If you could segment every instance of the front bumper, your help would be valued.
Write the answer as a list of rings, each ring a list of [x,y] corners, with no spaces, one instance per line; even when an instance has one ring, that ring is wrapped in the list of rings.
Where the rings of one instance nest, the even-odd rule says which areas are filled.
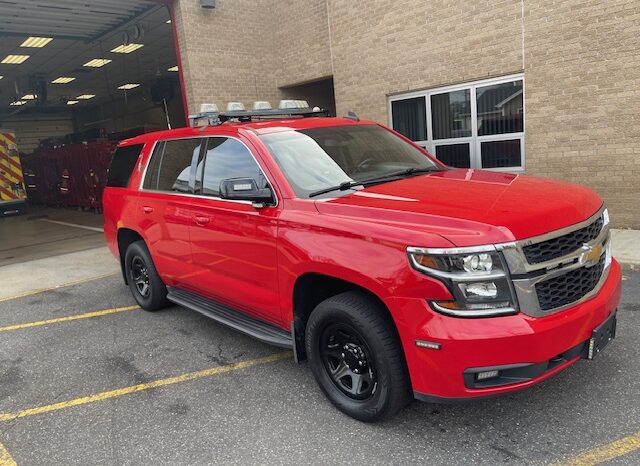
[[[499,317],[474,319],[462,319],[439,314],[431,310],[424,299],[391,297],[388,303],[396,322],[405,353],[413,388],[416,398],[431,401],[453,401],[499,395],[533,385],[561,371],[579,359],[585,343],[590,339],[592,331],[614,313],[620,300],[621,288],[621,270],[619,264],[613,260],[606,280],[599,292],[590,299],[567,309],[544,317],[531,317],[521,312],[515,315]],[[475,368],[518,365],[523,366],[546,364],[544,370],[524,380],[498,386],[471,388],[465,382],[465,371]],[[416,347],[416,340],[432,342],[440,345],[439,349]]]

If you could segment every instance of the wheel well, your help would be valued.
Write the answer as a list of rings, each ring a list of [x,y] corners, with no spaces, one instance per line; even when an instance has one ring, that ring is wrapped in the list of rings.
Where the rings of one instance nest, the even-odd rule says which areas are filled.
[[[125,266],[124,261],[126,252],[130,244],[136,241],[144,239],[137,233],[133,230],[125,228],[118,229],[118,237],[117,235],[119,254],[120,258],[120,262],[122,274],[125,284],[128,284],[125,270]]]
[[[388,310],[386,306],[380,298],[369,290],[351,282],[326,275],[311,273],[300,276],[297,280],[294,286],[293,297],[293,308],[295,340],[295,353],[297,361],[302,361],[306,359],[306,353],[304,340],[307,321],[312,312],[319,303],[331,297],[347,291],[357,290],[367,294],[380,303],[383,308]]]

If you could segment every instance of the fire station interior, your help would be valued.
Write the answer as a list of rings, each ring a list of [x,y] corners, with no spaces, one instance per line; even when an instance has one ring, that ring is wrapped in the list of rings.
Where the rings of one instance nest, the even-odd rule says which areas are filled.
[[[146,132],[185,125],[185,119],[172,24],[167,6],[155,1],[131,0],[114,0],[96,5],[85,0],[7,0],[0,3],[0,158],[0,198],[0,265],[102,245],[101,189],[113,149],[118,141]],[[26,209],[10,208],[14,203],[27,197]]]

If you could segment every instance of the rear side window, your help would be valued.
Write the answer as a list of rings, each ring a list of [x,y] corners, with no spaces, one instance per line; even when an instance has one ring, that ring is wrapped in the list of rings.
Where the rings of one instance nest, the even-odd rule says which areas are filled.
[[[197,138],[195,139],[185,139],[161,142],[156,147],[152,156],[145,178],[143,189],[190,193],[189,181],[192,161],[197,159],[200,153],[201,146],[203,142],[204,138]]]
[[[137,144],[121,147],[119,147],[115,152],[111,162],[107,177],[107,186],[112,187],[127,187],[132,173],[144,144]]]

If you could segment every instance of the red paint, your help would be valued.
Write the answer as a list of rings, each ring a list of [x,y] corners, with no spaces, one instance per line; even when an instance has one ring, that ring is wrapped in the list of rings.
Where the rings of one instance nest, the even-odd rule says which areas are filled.
[[[185,128],[148,134],[120,143],[124,145],[145,143],[138,166],[146,167],[153,144],[159,139],[216,135],[233,135],[249,146],[270,180],[279,200],[277,206],[255,209],[249,205],[199,197],[165,195],[138,190],[142,173],[135,168],[128,188],[108,188],[104,194],[105,237],[113,253],[118,257],[117,228],[129,228],[139,233],[147,243],[160,274],[169,285],[182,287],[225,302],[289,330],[293,317],[293,291],[297,278],[310,273],[324,274],[350,282],[371,291],[386,304],[398,328],[415,392],[445,397],[469,397],[508,392],[537,383],[576,361],[572,360],[529,382],[488,389],[466,389],[461,374],[465,368],[518,363],[542,363],[589,338],[592,330],[614,311],[620,299],[621,267],[614,260],[607,281],[597,296],[567,310],[536,319],[521,313],[505,317],[462,319],[445,316],[431,310],[426,299],[452,299],[446,285],[409,267],[406,246],[441,248],[499,243],[527,238],[581,222],[595,213],[603,203],[592,191],[572,184],[523,176],[476,170],[450,170],[377,185],[346,196],[328,200],[298,199],[256,133],[327,126],[369,124],[338,118],[306,118],[223,125],[204,128]],[[416,338],[442,343],[441,351],[415,347]],[[144,207],[152,207],[154,212],[145,212]]]

